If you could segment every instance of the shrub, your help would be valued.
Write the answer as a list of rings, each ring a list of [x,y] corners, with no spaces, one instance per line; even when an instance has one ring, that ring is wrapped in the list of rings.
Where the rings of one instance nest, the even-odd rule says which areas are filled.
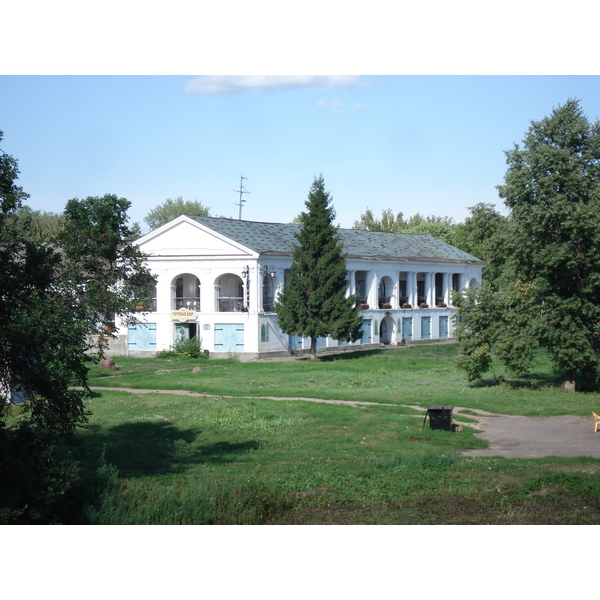
[[[161,359],[183,357],[196,359],[197,358],[203,358],[207,355],[201,351],[201,338],[190,338],[186,340],[177,340],[176,343],[171,346],[169,350],[162,351],[157,353],[156,357]]]

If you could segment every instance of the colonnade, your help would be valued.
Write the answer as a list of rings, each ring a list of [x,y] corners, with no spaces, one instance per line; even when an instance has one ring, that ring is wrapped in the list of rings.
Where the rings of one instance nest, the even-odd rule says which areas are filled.
[[[350,270],[349,274],[350,280],[348,295],[358,294],[364,302],[371,308],[380,308],[382,298],[392,309],[401,308],[406,303],[415,309],[424,303],[431,308],[441,303],[447,306],[451,304],[451,291],[468,287],[473,283],[464,272],[419,271],[415,270],[392,273],[366,270]]]

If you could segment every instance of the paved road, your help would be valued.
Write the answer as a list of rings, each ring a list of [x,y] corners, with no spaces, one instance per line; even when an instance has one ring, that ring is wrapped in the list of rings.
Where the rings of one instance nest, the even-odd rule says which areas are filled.
[[[468,415],[469,417],[478,419],[478,424],[474,427],[480,431],[476,436],[487,441],[490,446],[486,449],[469,450],[462,454],[466,456],[499,456],[509,458],[537,458],[551,456],[569,457],[584,456],[600,458],[600,432],[594,434],[594,420],[591,414],[589,418],[575,416],[529,417],[494,415],[489,414],[480,416]],[[460,421],[460,411],[454,419]]]

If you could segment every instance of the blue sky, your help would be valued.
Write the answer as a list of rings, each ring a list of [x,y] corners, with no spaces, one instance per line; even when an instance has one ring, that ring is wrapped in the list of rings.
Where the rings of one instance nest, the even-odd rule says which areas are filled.
[[[337,77],[183,76],[73,76],[0,75],[0,130],[4,130],[3,150],[19,160],[20,184],[29,195],[32,209],[61,212],[69,199],[113,193],[131,200],[130,218],[147,230],[143,220],[149,211],[170,197],[201,201],[216,216],[238,217],[240,175],[246,176],[242,219],[287,222],[304,210],[304,203],[314,176],[322,172],[341,226],[350,228],[368,206],[378,217],[387,207],[408,217],[414,214],[449,216],[458,222],[469,216],[468,208],[480,202],[493,203],[505,210],[494,187],[502,183],[506,167],[504,151],[522,140],[532,120],[541,119],[569,98],[578,98],[590,121],[600,118],[600,76],[349,76]]]

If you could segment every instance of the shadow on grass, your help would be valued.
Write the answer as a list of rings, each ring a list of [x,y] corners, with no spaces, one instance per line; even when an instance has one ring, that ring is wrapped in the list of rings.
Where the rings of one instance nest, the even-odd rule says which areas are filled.
[[[521,377],[498,377],[487,379],[481,379],[473,382],[469,385],[474,388],[483,388],[504,385],[513,389],[530,389],[553,388],[559,389],[564,387],[566,379],[566,375],[563,371],[547,374],[538,374],[534,373],[525,375]],[[600,385],[598,379],[594,376],[578,376],[576,379],[576,388],[578,392],[596,392],[600,391]]]
[[[365,350],[349,351],[337,353],[321,355],[318,354],[317,357],[321,362],[333,362],[343,360],[350,360],[363,358],[369,356],[373,356],[382,354],[382,349],[372,349],[370,350]]]
[[[223,464],[238,460],[241,454],[253,451],[260,447],[260,442],[255,440],[233,443],[224,441],[205,445],[197,444],[200,430],[180,429],[167,422],[139,422],[113,426],[107,433],[92,432],[89,441],[97,448],[104,448],[106,461],[114,465],[122,477],[138,477],[181,472],[192,464]]]

